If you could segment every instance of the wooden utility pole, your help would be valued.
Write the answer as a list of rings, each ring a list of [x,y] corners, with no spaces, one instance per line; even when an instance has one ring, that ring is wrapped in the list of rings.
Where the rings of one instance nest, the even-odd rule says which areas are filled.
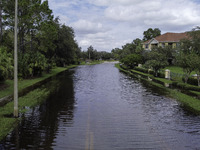
[[[15,27],[14,42],[14,117],[18,117],[18,65],[17,50],[17,31],[18,17],[17,19],[18,13],[18,0],[15,0]]]

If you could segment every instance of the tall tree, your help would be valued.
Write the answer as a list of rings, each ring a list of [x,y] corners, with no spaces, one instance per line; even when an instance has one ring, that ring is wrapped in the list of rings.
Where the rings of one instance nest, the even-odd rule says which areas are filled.
[[[154,28],[156,29],[149,28],[148,30],[143,32],[144,38],[143,36],[143,41],[146,41],[156,37],[157,36],[161,35],[161,30],[158,28]]]
[[[156,49],[152,49],[152,50],[153,51],[147,52],[147,59],[146,57],[147,61],[145,62],[145,66],[149,68],[153,68],[154,72],[155,72],[155,76],[159,75],[158,74],[158,71],[162,68],[166,67],[168,64],[166,55],[162,53],[162,51],[158,49],[162,49],[160,47]]]
[[[59,66],[64,66],[68,64],[72,64],[76,62],[77,60],[77,55],[81,56],[80,55],[80,48],[79,48],[77,43],[74,38],[75,38],[74,32],[73,28],[69,27],[65,25],[61,25],[59,28],[58,35],[58,40],[56,46],[57,44],[56,51],[56,61]]]

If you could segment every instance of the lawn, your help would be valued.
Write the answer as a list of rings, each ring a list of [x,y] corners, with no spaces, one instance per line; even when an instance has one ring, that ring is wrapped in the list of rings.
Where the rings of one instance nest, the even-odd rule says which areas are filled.
[[[181,67],[175,66],[168,66],[164,68],[163,71],[167,69],[169,69],[171,72],[179,74],[184,74],[183,69]],[[191,74],[191,75],[195,74],[194,70]]]
[[[49,96],[49,92],[50,94],[52,89],[53,91],[55,87],[51,86],[53,87],[53,89],[49,88],[47,89],[36,89],[32,91],[30,91],[27,95],[20,97],[19,98],[19,104],[18,102],[19,109],[19,113],[23,113],[27,111],[29,108],[33,107],[42,102]],[[2,140],[16,125],[20,119],[11,117],[6,117],[8,116],[12,116],[14,106],[14,102],[13,101],[9,103],[8,103],[0,108],[0,140]],[[43,74],[42,77],[37,78],[33,79],[25,80],[19,80],[19,89],[22,89],[41,81],[46,79],[59,73],[65,70],[75,67],[75,66],[72,65],[65,68],[58,67],[53,69],[52,70],[50,74]],[[0,90],[0,98],[6,96],[11,95],[13,92],[13,82],[12,80],[8,80],[4,82],[5,86],[5,88]]]
[[[18,82],[18,86],[19,90],[21,90],[25,88],[41,81],[57,74],[58,73],[71,68],[76,66],[74,65],[72,65],[65,68],[63,67],[57,67],[51,70],[51,72],[49,74],[45,73],[40,77],[39,78],[29,79],[19,80]],[[5,88],[2,90],[0,90],[0,98],[2,98],[6,96],[12,95],[13,93],[13,84],[14,84],[13,80],[6,80],[4,84],[5,84],[6,88]]]

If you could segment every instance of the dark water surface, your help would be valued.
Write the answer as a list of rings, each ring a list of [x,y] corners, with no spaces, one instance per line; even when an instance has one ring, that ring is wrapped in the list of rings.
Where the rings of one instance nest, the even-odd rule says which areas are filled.
[[[200,150],[200,117],[192,115],[182,109],[180,105],[174,100],[159,94],[159,90],[131,78],[119,72],[112,63],[91,66],[82,66],[64,73],[55,79],[56,83],[48,83],[47,87],[56,86],[56,90],[45,103],[31,110],[23,116],[24,118],[16,129],[10,134],[4,140],[0,142],[0,149],[43,149],[47,150],[51,149],[60,150],[135,150],[139,149],[166,150]]]

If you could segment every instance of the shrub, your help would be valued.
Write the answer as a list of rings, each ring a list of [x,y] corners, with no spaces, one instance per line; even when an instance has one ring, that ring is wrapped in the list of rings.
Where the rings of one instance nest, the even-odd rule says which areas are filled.
[[[189,77],[187,81],[187,83],[193,85],[198,86],[198,82],[197,79],[190,77]],[[182,78],[182,81],[185,82],[185,78]]]
[[[24,54],[21,54],[19,56],[19,76],[20,74],[22,78],[27,78],[37,76],[41,76],[42,72],[47,68],[47,60],[44,55],[39,52],[29,52],[23,55]]]
[[[6,80],[9,76],[10,78],[13,73],[12,59],[12,55],[9,53],[8,53],[6,48],[4,47],[0,47],[0,81],[2,81]]]
[[[128,55],[122,59],[121,58],[121,62],[128,66],[128,67],[132,68],[136,66],[140,63],[142,62],[142,56],[140,55],[135,54],[132,54]]]

